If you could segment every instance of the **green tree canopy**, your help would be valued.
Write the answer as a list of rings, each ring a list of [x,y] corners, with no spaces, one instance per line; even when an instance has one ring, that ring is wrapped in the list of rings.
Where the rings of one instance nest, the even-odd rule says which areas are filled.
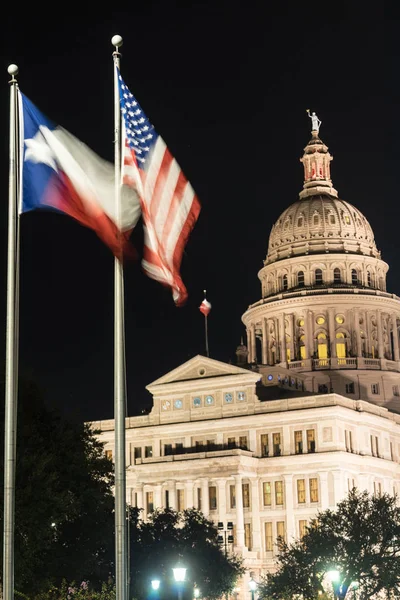
[[[320,512],[311,523],[305,536],[300,540],[295,540],[291,545],[281,542],[277,561],[277,571],[267,576],[261,583],[259,587],[260,596],[266,600],[280,600],[297,594],[308,600],[319,599],[324,590],[333,592],[336,599],[343,600],[350,597],[357,584],[357,593],[359,598],[374,598],[378,594],[384,592],[390,597],[399,597],[400,589],[400,510],[395,497],[386,494],[380,497],[353,489],[338,505],[336,509]],[[329,580],[328,571],[338,571],[338,581],[334,583]]]
[[[98,441],[87,425],[71,423],[46,407],[41,393],[32,382],[20,382],[18,414],[15,510],[15,589],[32,596],[50,584],[59,585],[64,578],[68,580],[89,580],[93,583],[107,580],[108,574],[113,569],[114,553],[114,498],[112,493],[113,477],[113,464],[104,454],[103,444]],[[3,502],[1,502],[0,517],[3,529]],[[1,462],[5,443],[1,441]],[[0,483],[3,498],[3,477]]]
[[[140,511],[131,508],[130,540],[131,590],[133,597],[141,600],[148,598],[152,579],[161,580],[159,598],[167,600],[175,596],[173,574],[172,570],[179,562],[187,568],[187,582],[182,590],[183,598],[192,600],[194,585],[200,589],[201,597],[213,600],[218,598],[232,590],[238,577],[244,572],[241,559],[234,555],[225,555],[218,542],[218,532],[214,523],[205,518],[202,513],[194,509],[189,509],[179,513],[173,509],[158,510],[152,513],[146,522],[140,518]]]

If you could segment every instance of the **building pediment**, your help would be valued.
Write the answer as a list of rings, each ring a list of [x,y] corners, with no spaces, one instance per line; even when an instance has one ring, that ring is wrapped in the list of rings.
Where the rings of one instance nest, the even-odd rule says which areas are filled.
[[[241,382],[249,384],[253,384],[261,378],[260,374],[255,372],[200,355],[199,354],[145,387],[153,394],[162,387],[171,384],[176,384],[182,382],[191,382],[203,380],[207,380],[212,385],[210,380],[215,380],[227,378],[234,378]]]

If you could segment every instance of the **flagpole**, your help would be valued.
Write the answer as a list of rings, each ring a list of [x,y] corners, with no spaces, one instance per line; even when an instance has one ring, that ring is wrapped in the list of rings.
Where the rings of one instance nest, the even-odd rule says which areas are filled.
[[[209,353],[208,336],[208,327],[207,314],[205,314],[205,337],[206,353],[207,357],[209,357]],[[204,298],[206,298],[206,290],[204,290]]]
[[[116,600],[127,600],[127,534],[126,511],[126,474],[125,441],[125,409],[126,399],[125,388],[124,315],[123,274],[122,251],[120,257],[115,257],[114,268],[114,403],[115,433],[115,566],[116,588]],[[120,110],[119,87],[117,69],[120,65],[120,56],[119,48],[122,44],[122,37],[116,34],[111,41],[115,49],[113,53],[114,69],[114,142],[116,218],[118,231],[121,232],[121,167],[120,136]]]
[[[7,72],[11,75],[10,85],[9,182],[8,243],[7,268],[7,302],[6,335],[5,397],[5,425],[4,460],[4,514],[3,537],[3,600],[14,600],[14,548],[15,526],[15,477],[16,453],[17,401],[18,380],[17,369],[17,363],[18,341],[16,336],[18,315],[16,310],[17,306],[17,293],[16,276],[19,271],[17,263],[18,256],[17,247],[17,196],[18,192],[17,179],[17,81],[15,77],[18,73],[18,66],[10,65]]]

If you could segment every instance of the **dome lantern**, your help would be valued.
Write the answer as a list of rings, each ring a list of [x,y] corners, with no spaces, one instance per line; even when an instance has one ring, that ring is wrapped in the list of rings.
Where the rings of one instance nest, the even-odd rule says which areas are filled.
[[[312,123],[312,138],[304,149],[304,155],[299,161],[303,163],[304,171],[304,183],[303,190],[299,193],[300,199],[309,197],[318,194],[328,194],[334,197],[338,198],[338,193],[333,187],[330,175],[330,162],[333,158],[328,151],[328,147],[323,143],[319,136],[319,127],[321,122],[313,112],[310,116]]]

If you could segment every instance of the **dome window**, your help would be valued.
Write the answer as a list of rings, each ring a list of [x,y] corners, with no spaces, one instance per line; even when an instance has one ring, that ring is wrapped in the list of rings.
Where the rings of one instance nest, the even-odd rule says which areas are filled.
[[[338,324],[343,324],[344,322],[344,316],[339,314],[337,315],[336,315],[335,319]]]
[[[357,285],[358,283],[358,275],[356,269],[352,269],[351,274],[351,281],[353,285]]]
[[[369,287],[371,287],[371,275],[370,271],[367,271],[367,282]]]
[[[341,283],[341,272],[339,268],[335,268],[334,271],[334,283]]]
[[[325,323],[325,319],[322,315],[317,317],[316,322],[319,325],[321,325]],[[318,335],[318,338],[322,337],[321,336],[326,338],[326,335],[321,333],[321,334]]]
[[[313,224],[315,225],[319,225],[319,216],[318,214],[314,214],[313,217]]]
[[[335,219],[335,215],[332,213],[330,213],[329,216],[329,223],[333,225],[333,223],[334,225],[336,221]]]
[[[299,227],[303,227],[303,218],[302,216],[298,218],[297,222],[297,226]]]
[[[283,277],[283,290],[285,290],[285,292],[288,288],[288,278],[286,274]]]
[[[315,283],[316,285],[320,285],[323,284],[323,277],[322,270],[320,269],[316,269],[315,272]]]
[[[304,271],[299,271],[297,275],[297,281],[298,287],[304,287],[305,282],[304,277]]]
[[[351,221],[349,215],[345,215],[344,218],[345,223],[349,225],[351,224]]]

